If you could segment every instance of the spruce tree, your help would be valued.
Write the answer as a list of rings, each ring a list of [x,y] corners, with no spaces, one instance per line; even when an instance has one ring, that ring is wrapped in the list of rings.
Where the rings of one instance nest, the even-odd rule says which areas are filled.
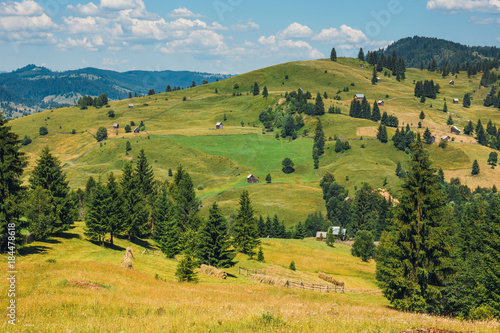
[[[155,222],[154,235],[158,243],[160,248],[167,258],[171,258],[180,252],[180,246],[179,246],[181,231],[177,217],[175,214],[172,201],[168,198],[165,189],[158,196],[155,203],[154,212],[154,218]]]
[[[198,242],[197,257],[201,263],[219,268],[229,268],[237,264],[234,260],[236,253],[230,248],[231,246],[225,219],[222,215],[217,203],[214,203],[209,210],[209,217],[203,224],[199,232]]]
[[[154,173],[152,168],[149,164],[147,159],[145,155],[144,149],[141,149],[137,160],[136,165],[134,172],[134,177],[136,178],[135,182],[138,189],[144,198],[148,198],[153,190],[154,177]]]
[[[364,52],[362,48],[360,48],[358,55],[358,59],[361,61],[365,61],[365,57]]]
[[[374,86],[378,81],[378,79],[376,67],[374,65],[372,76],[371,82]]]
[[[272,182],[272,178],[270,172],[266,177],[265,179],[267,183],[271,183]]]
[[[273,226],[272,221],[269,216],[267,216],[265,224],[266,236],[264,237],[274,237],[272,232],[273,230]]]
[[[314,143],[313,148],[316,148],[317,150],[318,155],[320,156],[324,154],[325,138],[324,132],[322,126],[321,120],[318,117],[317,122],[318,120],[317,125],[315,130]]]
[[[420,121],[421,120],[424,120],[425,118],[425,114],[422,110],[419,116]]]
[[[263,262],[265,261],[264,254],[262,248],[262,246],[259,246],[259,250],[258,252],[257,259],[259,262]]]
[[[464,96],[463,102],[463,106],[467,108],[470,107],[471,103],[471,100],[469,92],[468,94],[467,92]]]
[[[261,214],[260,216],[257,224],[260,238],[265,238],[267,235],[266,225],[264,220]]]
[[[469,135],[471,135],[474,130],[474,127],[472,121],[468,121],[470,122],[464,127],[464,134]]]
[[[453,125],[454,123],[454,122],[451,115],[450,115],[447,121],[447,125]]]
[[[399,204],[396,208],[395,218],[390,232],[384,232],[377,251],[377,271],[376,276],[384,295],[396,309],[405,311],[426,312],[434,312],[440,309],[442,296],[441,292],[448,274],[445,264],[450,252],[449,243],[446,238],[448,233],[444,209],[445,205],[438,177],[435,170],[431,167],[431,163],[419,137],[413,148],[409,173],[402,186],[402,197]]]
[[[255,82],[253,86],[252,92],[254,96],[256,96],[260,94],[259,86],[257,82]]]
[[[326,245],[330,247],[335,247],[335,235],[334,237],[332,227],[328,227],[328,229],[326,237]]]
[[[447,104],[445,101],[443,108],[443,112],[448,112]]]
[[[494,166],[496,166],[498,162],[498,153],[496,152],[490,152],[488,160],[488,164]]]
[[[22,185],[21,178],[26,162],[24,153],[20,152],[21,145],[17,134],[12,132],[10,127],[6,126],[7,122],[0,112],[0,254],[8,250],[13,252],[13,248],[8,248],[9,236],[15,236],[15,244],[21,244],[21,230],[25,227],[25,223],[20,219],[21,211],[20,206],[22,190]],[[9,230],[13,230],[14,235],[9,234]]]
[[[388,141],[387,130],[386,126],[382,125],[380,125],[378,129],[377,138],[380,142],[385,143],[389,142]]]
[[[67,230],[74,220],[75,214],[75,207],[69,195],[69,189],[68,182],[58,159],[51,154],[47,145],[42,151],[40,158],[38,160],[29,180],[31,188],[34,190],[38,187],[48,190],[53,200],[53,209],[57,216],[57,220],[53,228],[52,232]]]
[[[337,56],[335,48],[332,48],[330,58],[331,61],[337,61]]]
[[[123,222],[123,200],[120,189],[112,172],[108,177],[108,181],[106,185],[106,199],[105,199],[107,219],[106,230],[110,235],[110,244],[113,245],[113,240],[115,235],[120,234],[125,230],[125,226]]]
[[[381,120],[380,108],[379,107],[377,101],[375,101],[373,106],[371,118],[372,121],[377,122]]]
[[[197,274],[195,271],[197,264],[192,254],[185,254],[178,264],[175,274],[179,282],[198,282]]]
[[[263,89],[263,97],[266,98],[267,98],[269,94],[268,91],[267,87],[266,85]]]
[[[35,237],[35,239],[39,240],[44,238],[50,234],[57,219],[56,213],[53,209],[53,201],[48,190],[42,188],[39,186],[34,190],[32,191],[24,205],[24,214],[28,222],[27,228]]]
[[[425,130],[423,137],[424,143],[429,145],[433,143],[433,139],[430,131],[429,128],[426,128],[426,132]]]
[[[201,204],[199,199],[197,198],[192,180],[188,172],[184,172],[181,180],[178,186],[176,199],[177,203],[178,216],[181,222],[182,230],[191,229],[196,229],[198,228],[196,216],[199,210]]]
[[[324,115],[325,113],[324,103],[320,93],[318,91],[315,103],[315,114],[318,115]]]
[[[472,171],[471,174],[474,175],[478,175],[480,172],[480,168],[477,160],[474,160],[472,167]]]
[[[240,206],[234,225],[233,229],[234,245],[237,250],[243,253],[248,254],[251,258],[255,253],[255,248],[260,243],[258,230],[251,201],[247,190],[244,190],[239,201]]]
[[[125,230],[128,236],[129,240],[133,237],[140,237],[148,233],[148,216],[149,214],[146,208],[146,204],[137,185],[137,177],[134,177],[133,169],[131,163],[126,163],[124,167],[120,185],[121,185],[123,201],[123,222]]]
[[[96,242],[101,245],[104,245],[104,238],[106,233],[107,227],[107,201],[106,190],[104,186],[99,181],[93,190],[91,198],[88,203],[87,215],[85,220],[86,226],[84,234],[91,240]]]
[[[353,256],[361,258],[363,262],[368,262],[371,256],[374,254],[375,250],[374,239],[371,231],[363,230],[359,230],[356,234],[353,245],[351,249],[351,252]]]

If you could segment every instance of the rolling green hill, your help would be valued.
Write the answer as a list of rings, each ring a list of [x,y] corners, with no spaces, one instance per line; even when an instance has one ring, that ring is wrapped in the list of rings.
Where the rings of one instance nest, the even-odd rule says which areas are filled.
[[[500,185],[500,173],[486,165],[490,148],[477,145],[471,136],[451,134],[446,121],[451,114],[458,128],[463,128],[470,118],[474,123],[480,118],[484,125],[489,119],[500,125],[500,111],[482,106],[489,89],[479,87],[480,75],[469,79],[463,71],[454,78],[456,85],[449,85],[450,78],[442,78],[441,74],[411,69],[407,71],[405,82],[399,82],[393,77],[381,76],[381,83],[371,85],[372,67],[355,59],[339,58],[338,62],[326,60],[292,62],[258,70],[225,80],[184,90],[113,102],[107,108],[81,110],[73,107],[50,110],[12,121],[10,125],[22,138],[28,134],[34,142],[22,149],[30,156],[27,178],[42,148],[47,144],[61,161],[73,188],[82,188],[88,177],[103,178],[107,172],[120,173],[125,161],[132,160],[143,148],[159,179],[169,181],[168,169],[175,170],[180,163],[190,172],[205,210],[213,201],[217,201],[227,215],[235,212],[241,188],[249,189],[257,215],[278,215],[289,225],[304,220],[309,213],[325,210],[319,183],[321,175],[328,171],[333,173],[338,181],[352,192],[365,181],[373,187],[382,187],[385,177],[388,182],[386,189],[396,196],[400,182],[394,172],[398,162],[405,163],[409,157],[390,143],[384,145],[375,139],[379,123],[347,116],[354,93],[364,93],[372,106],[377,99],[386,101],[381,111],[399,117],[400,126],[410,125],[413,130],[423,132],[427,126],[436,137],[447,134],[455,139],[444,150],[434,145],[428,148],[436,166],[444,169],[447,178],[458,177],[470,187]],[[305,126],[296,140],[276,139],[274,132],[264,132],[257,116],[268,106],[274,107],[283,103],[285,93],[300,88],[313,94],[326,92],[330,97],[324,101],[326,109],[332,105],[340,108],[343,114],[326,114],[320,117],[327,138],[339,137],[350,141],[352,149],[344,153],[334,153],[335,141],[327,141],[325,155],[321,157],[319,170],[313,169],[312,154],[312,134],[304,135],[304,128],[313,134],[317,122],[315,117],[303,115]],[[436,100],[429,99],[423,104],[413,96],[414,81],[432,79],[442,87]],[[139,134],[125,133],[123,127],[133,121],[137,126],[142,120],[147,130]],[[286,156],[294,160],[296,172],[286,175],[281,170],[281,162]],[[255,96],[249,93],[254,82],[269,89],[269,97]],[[473,101],[470,109],[451,102],[454,98],[462,99],[466,93],[472,94]],[[93,136],[101,125],[108,129],[108,140],[98,144]],[[478,176],[470,177],[470,167],[476,158],[480,162],[481,172]],[[256,184],[246,184],[246,176],[251,173],[261,181]],[[422,129],[417,129],[421,110],[426,114]],[[48,127],[49,135],[37,136],[40,126]],[[125,155],[126,141],[131,141],[132,151]],[[215,130],[215,122],[224,122],[224,129]],[[273,182],[267,185],[264,180],[269,172]],[[121,124],[117,133],[111,126],[115,122]],[[448,106],[448,115],[442,111],[445,99]],[[112,109],[116,116],[110,119],[107,114]],[[332,99],[340,89],[340,100]],[[342,92],[348,86],[349,92]],[[394,129],[389,129],[391,137]]]

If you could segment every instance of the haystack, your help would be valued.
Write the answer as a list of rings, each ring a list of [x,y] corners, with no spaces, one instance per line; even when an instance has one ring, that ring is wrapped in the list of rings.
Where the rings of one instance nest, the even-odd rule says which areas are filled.
[[[336,279],[331,276],[326,274],[322,272],[318,272],[318,277],[323,280],[332,284],[339,286],[344,286],[344,282],[336,280]]]
[[[126,251],[121,262],[122,267],[126,269],[133,269],[133,262],[132,260],[134,257],[132,248],[130,246],[126,248]]]
[[[276,286],[281,286],[283,287],[288,286],[288,280],[279,277],[267,275],[257,274],[253,275],[252,274],[251,280],[256,282],[263,283]]]
[[[222,270],[220,270],[215,267],[202,264],[200,270],[201,274],[207,275],[209,276],[213,276],[220,279],[226,279],[227,277],[227,273]]]

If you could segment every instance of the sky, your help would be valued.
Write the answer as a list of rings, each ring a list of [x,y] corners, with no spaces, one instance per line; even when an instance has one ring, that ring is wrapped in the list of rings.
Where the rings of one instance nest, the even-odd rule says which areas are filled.
[[[56,71],[92,67],[121,71],[134,70],[185,70],[216,73],[237,74],[289,61],[328,58],[333,46],[339,56],[356,57],[361,46],[365,51],[378,49],[402,38],[416,35],[441,38],[469,45],[500,46],[500,0],[383,0],[335,1],[209,0],[161,1],[139,0],[25,0],[0,2],[0,71],[11,71],[29,64],[44,66]]]

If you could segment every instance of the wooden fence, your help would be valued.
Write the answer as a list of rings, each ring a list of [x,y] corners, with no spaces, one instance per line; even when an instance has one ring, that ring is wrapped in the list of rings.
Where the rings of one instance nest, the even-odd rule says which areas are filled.
[[[284,286],[288,288],[300,289],[307,290],[324,292],[345,293],[344,285],[338,286],[334,285],[318,284],[295,281],[286,278],[282,278],[286,281],[285,282]],[[238,267],[238,274],[251,277],[256,274],[266,275],[266,272],[263,270],[252,270],[241,267]]]

